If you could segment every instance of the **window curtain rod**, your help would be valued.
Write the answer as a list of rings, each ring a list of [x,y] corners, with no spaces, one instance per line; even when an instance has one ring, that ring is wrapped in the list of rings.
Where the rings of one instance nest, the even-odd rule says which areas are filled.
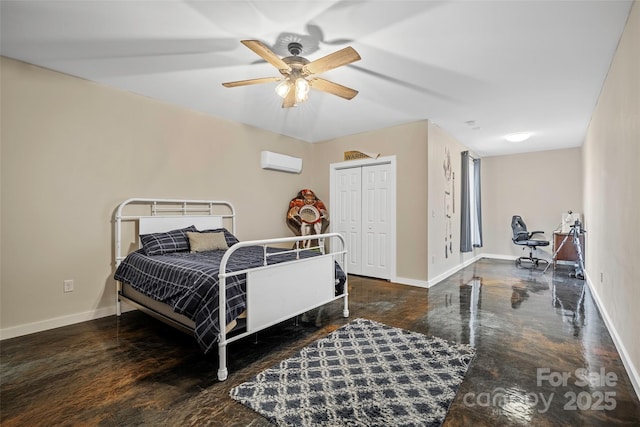
[[[474,157],[468,150],[463,152],[464,153],[466,153],[468,157],[474,160],[480,160],[480,158],[476,157]]]

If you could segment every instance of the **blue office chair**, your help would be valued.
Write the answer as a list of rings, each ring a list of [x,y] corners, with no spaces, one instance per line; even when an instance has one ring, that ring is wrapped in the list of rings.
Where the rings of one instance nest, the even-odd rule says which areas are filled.
[[[517,215],[513,215],[511,225],[513,233],[512,240],[516,245],[525,246],[523,249],[529,248],[530,253],[528,257],[520,257],[516,259],[515,263],[517,267],[522,267],[522,263],[526,261],[530,264],[529,268],[536,268],[541,262],[549,264],[548,260],[541,258],[533,257],[533,251],[539,246],[547,246],[551,243],[547,240],[538,238],[538,239],[533,238],[534,235],[545,233],[542,231],[527,231],[526,225],[521,216]]]

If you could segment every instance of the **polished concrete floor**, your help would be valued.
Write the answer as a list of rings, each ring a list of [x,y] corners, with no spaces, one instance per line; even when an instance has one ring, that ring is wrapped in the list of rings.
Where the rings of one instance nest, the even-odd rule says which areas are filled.
[[[640,425],[640,403],[585,282],[569,278],[567,269],[542,273],[518,268],[508,261],[481,260],[428,290],[354,276],[350,278],[350,318],[361,317],[475,346],[478,352],[445,419],[446,426],[597,426]],[[341,317],[341,304],[333,303],[314,314],[313,323],[286,322],[228,346],[230,376],[226,382],[217,382],[217,357],[202,355],[193,338],[178,332],[138,312],[127,312],[120,318],[110,317],[0,342],[0,425],[5,426],[101,425],[106,426],[268,426],[267,420],[227,397],[230,389],[349,321]]]

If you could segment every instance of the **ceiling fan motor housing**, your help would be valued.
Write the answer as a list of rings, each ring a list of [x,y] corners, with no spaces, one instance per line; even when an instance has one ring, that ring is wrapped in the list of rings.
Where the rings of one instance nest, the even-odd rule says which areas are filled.
[[[300,43],[296,42],[292,42],[288,44],[288,50],[291,55],[296,56],[300,55],[302,52],[303,47]]]

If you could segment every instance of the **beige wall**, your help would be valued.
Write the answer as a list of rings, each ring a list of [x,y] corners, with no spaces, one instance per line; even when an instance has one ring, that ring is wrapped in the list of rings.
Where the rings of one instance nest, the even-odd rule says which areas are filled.
[[[316,185],[319,195],[329,200],[329,164],[343,162],[345,151],[354,150],[377,153],[383,156],[395,155],[397,163],[397,245],[396,268],[398,277],[423,281],[427,281],[427,223],[425,219],[427,214],[427,135],[428,125],[426,120],[346,137],[314,145],[314,154],[317,168]]]
[[[536,152],[523,154],[487,157],[482,159],[483,221],[484,242],[483,253],[500,256],[528,256],[528,251],[512,243],[511,219],[513,215],[521,215],[530,231],[541,230],[545,232],[545,236],[551,241],[554,230],[560,227],[563,212],[571,211],[583,213],[582,186],[582,157],[580,148]],[[552,253],[552,243],[547,247],[538,248],[535,256],[551,259]]]
[[[429,205],[428,216],[429,252],[429,280],[436,281],[444,275],[449,274],[461,265],[473,259],[480,250],[475,248],[469,253],[460,253],[460,241],[461,219],[460,211],[461,191],[461,152],[469,150],[467,148],[438,126],[429,122],[429,163],[428,196]],[[448,218],[445,206],[445,192],[448,186],[452,189],[453,204],[449,213],[452,218]],[[453,173],[451,183],[447,183],[444,173],[444,164],[448,152]]]
[[[292,235],[284,222],[288,202],[299,190],[314,184],[312,148],[311,144],[197,113],[2,57],[1,68],[2,109],[1,208],[2,267],[0,328],[4,329],[78,314],[114,310],[112,216],[118,203],[130,197],[209,198],[230,200],[237,208],[239,225],[237,233],[240,238],[278,237]],[[265,149],[302,157],[305,170],[299,175],[260,169],[260,151]],[[64,279],[75,280],[75,292],[62,293]]]
[[[597,295],[609,327],[627,363],[627,369],[633,374],[636,393],[640,394],[640,335],[637,330],[640,323],[640,311],[638,307],[640,300],[640,140],[640,50],[637,45],[640,38],[640,4],[635,2],[590,123],[583,149],[583,189],[585,196],[585,226],[588,231],[589,244],[586,249],[586,270],[591,284]]]
[[[284,221],[288,201],[302,188],[313,188],[324,202],[329,203],[329,164],[341,161],[345,150],[359,149],[397,156],[398,178],[398,242],[397,276],[423,281],[427,279],[427,222],[414,219],[427,217],[427,122],[423,121],[314,145],[198,113],[2,57],[1,66],[2,108],[1,217],[2,225],[1,306],[0,327],[4,337],[113,313],[114,302],[112,217],[117,204],[130,197],[225,199],[233,202],[238,213],[238,235],[241,239],[275,237],[291,234]],[[260,151],[264,149],[301,157],[305,164],[301,175],[260,170]],[[62,293],[64,279],[74,279],[75,292]]]
[[[476,254],[459,254],[460,152],[467,149],[440,128],[426,120],[315,144],[310,144],[208,116],[12,60],[2,58],[2,248],[1,329],[5,329],[85,313],[89,316],[113,312],[113,281],[112,214],[118,203],[129,197],[213,198],[230,200],[238,210],[238,236],[243,239],[291,235],[283,220],[287,202],[301,188],[312,187],[323,201],[329,204],[329,164],[343,161],[344,151],[357,149],[397,158],[397,278],[424,284],[460,266]],[[535,224],[541,208],[536,196],[524,190],[532,179],[513,160],[573,169],[576,153],[569,151],[483,159],[483,192],[485,239],[484,253],[513,254],[508,225],[514,201],[533,216],[529,221]],[[455,174],[456,216],[452,219],[453,253],[445,259],[443,247],[445,224],[443,196],[445,186],[443,167],[445,148],[449,150]],[[260,170],[258,153],[265,149],[302,157],[305,165],[301,175]],[[566,199],[563,195],[556,207],[548,203],[550,193],[545,192],[547,215],[541,221],[547,230],[556,225]],[[553,187],[554,178],[542,173],[535,178],[539,190]],[[62,280],[74,279],[76,290],[69,294],[62,293]],[[257,206],[260,210],[260,221],[254,221]],[[503,180],[505,170],[513,180]],[[566,191],[573,196],[580,191]]]

